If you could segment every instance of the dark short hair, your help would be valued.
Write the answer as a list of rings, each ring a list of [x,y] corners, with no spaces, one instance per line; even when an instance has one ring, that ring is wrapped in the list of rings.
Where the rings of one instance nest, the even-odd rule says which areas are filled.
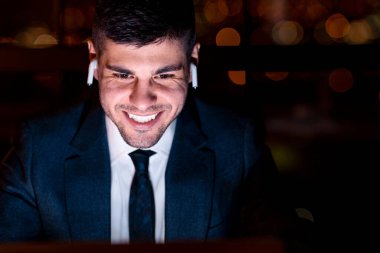
[[[152,43],[158,43],[165,39],[180,39],[185,47],[186,53],[189,60],[196,39],[195,30],[195,17],[194,8],[192,0],[96,0],[96,11],[94,21],[92,38],[98,54],[101,54],[104,40],[107,38],[118,44],[128,44],[140,47]]]

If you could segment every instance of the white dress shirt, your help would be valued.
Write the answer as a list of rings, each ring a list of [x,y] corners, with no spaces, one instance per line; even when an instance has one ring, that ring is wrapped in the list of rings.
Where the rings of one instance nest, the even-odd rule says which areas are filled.
[[[111,187],[111,242],[115,244],[118,243],[129,243],[129,201],[130,189],[135,170],[131,159],[128,154],[136,149],[125,142],[115,124],[106,116],[106,125],[108,142],[110,154],[112,176]],[[157,152],[149,159],[149,175],[151,180],[154,193],[155,205],[155,239],[157,243],[163,243],[165,238],[165,173],[169,154],[174,136],[176,121],[173,121],[169,126],[159,141],[149,149]]]

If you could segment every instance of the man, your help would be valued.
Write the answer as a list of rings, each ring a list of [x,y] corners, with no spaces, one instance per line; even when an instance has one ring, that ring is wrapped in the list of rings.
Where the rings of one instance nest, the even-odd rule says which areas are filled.
[[[149,175],[154,193],[154,242],[199,241],[233,238],[252,235],[272,235],[285,238],[289,221],[277,201],[275,190],[276,169],[270,153],[250,121],[225,110],[210,106],[196,99],[191,88],[192,79],[190,64],[197,64],[200,46],[195,38],[193,1],[146,0],[112,1],[102,0],[97,3],[92,42],[89,42],[89,53],[98,60],[94,75],[98,82],[99,97],[88,101],[62,114],[25,123],[21,137],[4,159],[1,170],[0,211],[0,241],[30,241],[38,240],[61,241],[110,241],[114,243],[130,242],[132,234],[130,200],[131,190],[135,169],[130,153],[137,149],[152,150],[154,154],[149,159]]]

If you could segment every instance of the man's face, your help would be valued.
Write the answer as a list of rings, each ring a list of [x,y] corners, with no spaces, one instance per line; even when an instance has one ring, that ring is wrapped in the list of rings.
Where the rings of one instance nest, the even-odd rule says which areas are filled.
[[[98,61],[98,66],[95,76],[98,80],[101,104],[107,116],[115,123],[124,139],[130,145],[137,148],[148,148],[157,143],[171,122],[176,118],[183,108],[186,98],[189,79],[189,70],[184,49],[179,40],[165,40],[158,44],[151,44],[140,47],[129,45],[117,44],[107,39],[103,45],[102,55]]]

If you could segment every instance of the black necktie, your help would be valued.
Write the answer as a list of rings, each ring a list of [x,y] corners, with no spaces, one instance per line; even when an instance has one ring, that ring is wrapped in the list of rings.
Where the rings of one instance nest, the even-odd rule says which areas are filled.
[[[138,149],[129,154],[135,166],[135,174],[133,178],[130,192],[129,207],[129,222],[130,242],[154,242],[155,234],[155,208],[153,191],[149,176],[148,167],[149,161],[149,157],[156,152],[149,150],[142,150]]]

